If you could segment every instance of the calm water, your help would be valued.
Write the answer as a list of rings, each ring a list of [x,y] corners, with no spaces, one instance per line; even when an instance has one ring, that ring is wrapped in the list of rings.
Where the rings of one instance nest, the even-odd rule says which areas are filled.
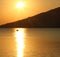
[[[60,29],[58,28],[0,28],[0,57],[60,57]]]

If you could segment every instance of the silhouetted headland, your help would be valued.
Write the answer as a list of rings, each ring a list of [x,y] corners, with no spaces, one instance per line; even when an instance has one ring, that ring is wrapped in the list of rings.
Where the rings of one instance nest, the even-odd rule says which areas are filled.
[[[21,28],[19,27],[26,28],[37,28],[44,27],[42,28],[46,27],[50,28],[48,27],[54,27],[52,28],[56,27],[60,28],[60,7],[53,9],[49,11],[45,12],[39,14],[25,19],[16,21],[17,22],[8,23],[0,26],[0,28],[19,28],[17,27]]]

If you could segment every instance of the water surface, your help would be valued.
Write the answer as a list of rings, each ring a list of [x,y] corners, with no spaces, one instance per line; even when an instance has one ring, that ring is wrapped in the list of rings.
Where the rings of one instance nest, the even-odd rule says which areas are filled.
[[[60,29],[58,28],[0,28],[0,57],[60,57]]]

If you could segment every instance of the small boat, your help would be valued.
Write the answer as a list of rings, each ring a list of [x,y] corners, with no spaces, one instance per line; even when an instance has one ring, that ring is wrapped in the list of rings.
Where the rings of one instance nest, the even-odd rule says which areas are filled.
[[[18,29],[15,31],[20,31]]]

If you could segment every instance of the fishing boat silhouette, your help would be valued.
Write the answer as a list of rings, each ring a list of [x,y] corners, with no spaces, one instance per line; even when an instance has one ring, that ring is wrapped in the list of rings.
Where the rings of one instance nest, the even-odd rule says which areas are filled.
[[[20,31],[18,29],[15,31]]]

